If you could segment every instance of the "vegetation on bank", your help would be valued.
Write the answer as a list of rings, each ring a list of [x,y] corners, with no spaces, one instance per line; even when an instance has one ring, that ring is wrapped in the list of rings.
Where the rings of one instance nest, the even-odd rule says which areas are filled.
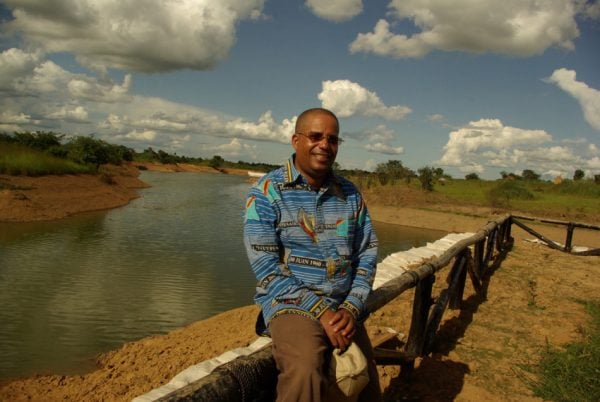
[[[562,349],[556,349],[548,346],[539,365],[526,367],[528,371],[536,373],[540,380],[531,384],[535,395],[545,400],[564,401],[600,401],[600,301],[586,302],[586,308],[592,319],[590,326],[583,331],[584,340],[581,342],[568,344]]]
[[[597,216],[600,196],[600,174],[588,179],[580,168],[574,171],[573,178],[555,182],[540,180],[540,175],[529,169],[523,170],[520,175],[503,171],[498,180],[481,180],[476,173],[467,174],[464,179],[451,178],[441,167],[425,166],[413,171],[398,160],[390,160],[385,163],[380,163],[373,173],[357,169],[349,170],[343,169],[336,163],[334,168],[340,174],[351,179],[365,192],[372,195],[382,204],[409,206],[439,204],[465,206],[482,206],[498,209],[528,212],[534,215],[575,216],[582,215]],[[39,131],[8,134],[0,133],[0,173],[38,176],[48,174],[90,173],[98,172],[100,166],[107,163],[118,165],[124,162],[151,162],[167,164],[184,163],[210,167],[220,170],[231,168],[266,172],[278,166],[268,164],[239,161],[235,162],[228,161],[216,154],[212,158],[188,157],[149,148],[139,152],[121,145],[116,145],[88,136],[67,137],[62,134]]]

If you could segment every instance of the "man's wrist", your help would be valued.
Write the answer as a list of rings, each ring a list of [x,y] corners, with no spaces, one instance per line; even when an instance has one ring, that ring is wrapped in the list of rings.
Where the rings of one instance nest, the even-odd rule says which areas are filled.
[[[355,306],[348,302],[345,302],[341,304],[339,308],[349,312],[352,317],[353,317],[355,321],[357,321],[359,314],[359,310]]]

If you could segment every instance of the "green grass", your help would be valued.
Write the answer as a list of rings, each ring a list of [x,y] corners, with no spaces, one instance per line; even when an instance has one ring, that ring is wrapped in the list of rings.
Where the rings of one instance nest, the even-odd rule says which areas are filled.
[[[584,342],[567,344],[563,351],[548,347],[544,354],[538,367],[531,370],[538,374],[540,380],[531,385],[535,395],[547,400],[562,401],[600,401],[600,301],[586,302],[586,308],[592,318],[592,323],[584,332]]]
[[[72,161],[52,156],[44,152],[15,144],[5,143],[0,142],[0,173],[14,175],[20,175],[37,176],[53,174],[63,174],[92,173],[94,169],[84,165],[78,164]]]
[[[518,186],[522,188],[534,196],[530,199],[523,197],[518,197],[514,194],[508,201],[508,205],[503,205],[507,209],[527,212],[538,216],[540,210],[553,215],[561,215],[565,213],[569,215],[584,214],[597,214],[600,197],[600,186],[589,180],[583,180],[579,182],[568,181],[558,185],[548,182],[518,182]],[[500,185],[503,181],[471,180],[454,179],[447,181],[444,185],[436,184],[434,190],[451,201],[455,201],[460,204],[484,206],[489,207],[493,206],[489,196],[490,192]]]

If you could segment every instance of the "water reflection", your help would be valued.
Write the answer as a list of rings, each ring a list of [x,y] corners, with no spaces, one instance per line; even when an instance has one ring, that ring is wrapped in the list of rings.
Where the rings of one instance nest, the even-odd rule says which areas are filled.
[[[143,172],[141,178],[153,186],[141,191],[142,196],[125,207],[101,213],[93,213],[53,222],[18,224],[0,224],[0,373],[0,379],[42,372],[70,373],[91,367],[91,358],[97,353],[115,348],[126,342],[167,331],[232,308],[252,303],[255,282],[243,249],[241,212],[249,184],[241,177],[205,174]],[[375,222],[381,249],[380,259],[388,253],[441,237],[440,232],[409,232],[406,228]]]

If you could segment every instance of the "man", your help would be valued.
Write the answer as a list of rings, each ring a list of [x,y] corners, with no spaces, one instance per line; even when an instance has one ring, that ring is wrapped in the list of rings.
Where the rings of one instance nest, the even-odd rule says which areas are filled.
[[[361,195],[352,183],[334,174],[332,168],[340,143],[338,118],[330,111],[319,107],[303,112],[297,119],[291,142],[295,152],[284,166],[264,176],[248,193],[244,223],[244,240],[250,263],[258,281],[255,299],[262,309],[256,331],[269,334],[273,341],[273,353],[279,372],[277,391],[277,401],[321,401],[327,385],[326,368],[333,348],[344,350],[354,341],[361,349],[369,361],[370,384],[361,392],[359,400],[376,401],[381,399],[377,371],[372,356],[372,349],[362,322],[367,316],[366,303],[375,273],[377,248],[377,242],[367,210]]]

